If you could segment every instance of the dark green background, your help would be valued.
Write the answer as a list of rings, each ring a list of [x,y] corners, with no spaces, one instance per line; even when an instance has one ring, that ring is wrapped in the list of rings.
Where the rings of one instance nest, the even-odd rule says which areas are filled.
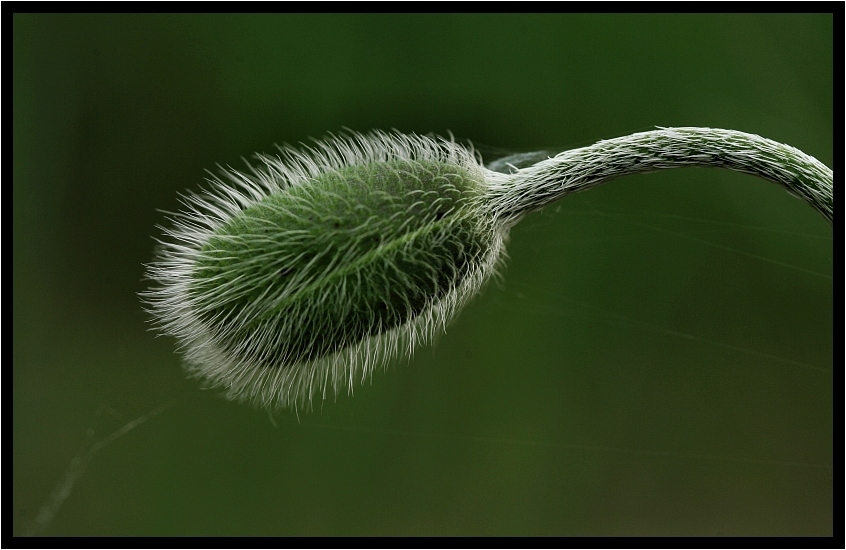
[[[132,419],[180,395],[179,403],[103,449],[92,461],[46,533],[50,534],[237,535],[543,534],[548,535],[823,535],[832,533],[832,397],[833,341],[832,228],[820,215],[773,184],[721,170],[693,169],[630,177],[570,198],[521,222],[513,231],[503,284],[490,284],[438,341],[349,395],[328,401],[311,414],[276,416],[228,401],[184,378],[173,340],[151,334],[135,293],[144,288],[142,263],[150,260],[163,210],[179,209],[178,193],[199,187],[216,163],[242,166],[242,157],[346,128],[446,133],[514,151],[571,147],[660,126],[708,126],[745,130],[792,145],[833,165],[833,19],[831,15],[466,15],[14,16],[14,452],[14,533],[23,533],[75,455]]]

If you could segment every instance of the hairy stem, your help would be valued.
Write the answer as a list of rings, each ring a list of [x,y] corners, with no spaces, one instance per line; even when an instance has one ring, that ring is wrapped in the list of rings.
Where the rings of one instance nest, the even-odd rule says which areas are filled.
[[[782,185],[792,194],[805,200],[831,222],[833,174],[832,170],[814,158],[797,149],[756,135],[730,130],[703,128],[663,128],[598,142],[591,146],[566,151],[528,167],[515,170],[511,175],[493,174],[488,198],[497,218],[505,222],[515,222],[525,213],[539,209],[571,193],[587,189],[621,176],[673,168],[692,167],[717,167],[752,174]]]

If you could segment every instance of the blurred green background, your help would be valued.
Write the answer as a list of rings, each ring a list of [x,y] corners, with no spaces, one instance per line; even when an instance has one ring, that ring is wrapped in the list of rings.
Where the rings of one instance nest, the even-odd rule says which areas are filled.
[[[831,535],[833,527],[833,341],[832,228],[820,215],[770,182],[720,170],[690,169],[630,177],[572,197],[521,222],[513,231],[503,283],[489,285],[437,342],[347,395],[326,402],[312,413],[275,415],[227,401],[183,376],[173,339],[154,337],[136,296],[164,214],[179,208],[179,192],[200,187],[215,164],[244,166],[241,158],[345,128],[447,133],[511,151],[575,147],[659,125],[729,127],[788,143],[833,166],[833,16],[827,15],[382,15],[116,16],[14,15],[14,366],[13,533],[24,533],[73,458],[126,423],[177,397],[177,404],[99,451],[45,532],[49,535]]]

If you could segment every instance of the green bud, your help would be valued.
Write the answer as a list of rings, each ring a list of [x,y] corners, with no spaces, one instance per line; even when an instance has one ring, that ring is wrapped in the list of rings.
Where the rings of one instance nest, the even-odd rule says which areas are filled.
[[[506,230],[497,226],[482,206],[486,189],[482,169],[469,152],[451,142],[376,134],[367,137],[369,149],[352,140],[334,140],[309,158],[286,149],[286,160],[261,157],[266,166],[252,176],[230,171],[227,178],[243,190],[236,195],[232,187],[217,179],[212,195],[188,199],[197,207],[178,221],[174,236],[189,247],[166,247],[151,272],[163,285],[145,296],[164,330],[181,340],[188,370],[211,385],[225,387],[230,397],[273,406],[305,405],[315,393],[352,386],[395,355],[410,355],[414,347],[431,339],[492,274],[502,254]],[[372,152],[374,142],[392,151],[390,157]],[[217,210],[218,218],[208,220],[206,212]],[[342,163],[327,150],[344,156]]]

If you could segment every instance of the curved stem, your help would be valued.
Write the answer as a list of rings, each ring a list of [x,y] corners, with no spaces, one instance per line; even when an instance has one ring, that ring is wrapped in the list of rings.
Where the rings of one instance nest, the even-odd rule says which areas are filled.
[[[506,223],[514,223],[526,213],[543,207],[565,196],[625,175],[682,167],[718,167],[756,175],[779,184],[806,201],[832,222],[832,197],[833,171],[814,158],[795,148],[755,135],[732,130],[701,128],[663,128],[598,142],[591,146],[567,151],[507,175],[489,172],[491,184],[488,198],[497,218]]]

